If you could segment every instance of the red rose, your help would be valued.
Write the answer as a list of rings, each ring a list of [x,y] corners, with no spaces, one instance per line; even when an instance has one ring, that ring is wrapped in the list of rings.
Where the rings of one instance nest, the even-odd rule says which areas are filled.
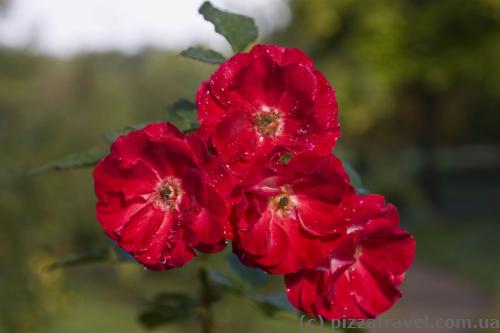
[[[107,236],[116,241],[119,246],[134,255],[136,259],[150,269],[161,270],[182,266],[195,255],[194,249],[206,252],[214,252],[222,249],[225,244],[224,230],[227,219],[227,209],[224,201],[212,185],[225,183],[221,177],[213,178],[205,171],[216,170],[215,157],[208,157],[205,145],[194,136],[186,140],[183,134],[171,124],[160,123],[151,125],[118,138],[112,145],[110,154],[99,162],[94,171],[95,191],[98,198],[97,209],[97,217]]]
[[[331,253],[323,263],[314,269],[301,271],[285,276],[288,297],[292,304],[301,310],[314,316],[321,316],[325,319],[362,319],[373,318],[390,308],[401,295],[397,287],[403,282],[405,272],[414,260],[415,241],[407,232],[399,228],[399,219],[396,207],[384,204],[383,197],[376,195],[354,196],[349,203],[352,219],[346,235],[335,245]]]
[[[198,131],[206,139],[210,138],[223,160],[238,174],[246,172],[251,162],[257,160],[266,160],[273,152],[284,150],[296,153],[314,149],[321,153],[329,154],[339,135],[338,110],[335,93],[323,75],[315,69],[310,59],[298,49],[281,47],[270,45],[257,45],[248,53],[239,53],[220,66],[210,79],[202,84],[197,93],[198,117],[202,124]]]
[[[252,168],[233,193],[240,199],[234,206],[231,219],[234,229],[234,237],[233,244],[234,250],[245,264],[257,267],[271,273],[284,274],[307,268],[312,268],[319,264],[328,254],[339,233],[345,232],[346,225],[345,212],[340,202],[345,195],[354,193],[340,161],[332,155],[320,156],[311,152],[305,152],[291,158],[288,164],[276,165],[270,162],[269,165]]]

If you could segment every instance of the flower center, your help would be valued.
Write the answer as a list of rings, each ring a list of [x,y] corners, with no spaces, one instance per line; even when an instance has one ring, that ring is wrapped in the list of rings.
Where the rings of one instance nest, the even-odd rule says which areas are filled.
[[[167,186],[162,190],[160,194],[162,198],[162,199],[166,200],[170,199],[170,197],[173,193],[174,191],[172,187],[171,186]]]
[[[179,179],[172,177],[168,177],[157,184],[156,190],[154,194],[154,202],[156,206],[165,211],[177,210],[180,202],[182,198],[183,192],[181,187],[181,183]]]
[[[276,211],[280,212],[284,215],[283,216],[287,217],[291,214],[290,213],[294,206],[292,200],[288,186],[284,186],[282,189],[282,193],[281,193],[277,195],[272,198],[272,202]]]
[[[281,130],[282,125],[280,119],[280,112],[275,109],[272,109],[265,107],[261,111],[255,114],[254,119],[254,125],[257,131],[260,135],[264,137],[273,136],[277,135]]]
[[[283,196],[279,199],[278,203],[278,207],[281,208],[285,208],[287,207],[289,202],[289,198],[287,196]]]

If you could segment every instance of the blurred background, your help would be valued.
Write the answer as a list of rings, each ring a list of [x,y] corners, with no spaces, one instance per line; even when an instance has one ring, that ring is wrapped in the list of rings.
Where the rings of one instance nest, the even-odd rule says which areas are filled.
[[[500,0],[251,0],[213,0],[215,6],[254,17],[261,32],[260,42],[300,48],[309,54],[337,91],[343,135],[336,151],[359,170],[364,184],[371,192],[382,193],[400,209],[403,227],[411,231],[417,239],[417,261],[407,275],[403,299],[383,317],[500,318]],[[46,272],[42,268],[64,255],[97,249],[106,241],[94,216],[94,199],[91,168],[31,176],[29,171],[51,160],[92,147],[108,148],[103,135],[111,130],[120,130],[128,125],[165,119],[168,105],[181,97],[193,100],[197,85],[208,77],[217,67],[178,56],[180,50],[200,43],[229,55],[229,46],[197,12],[200,0],[105,0],[0,0],[0,332],[145,332],[136,317],[145,301],[161,291],[193,290],[194,267],[160,274],[146,271],[138,264],[96,264]],[[265,319],[250,302],[231,298],[217,306],[217,332],[299,332],[298,319]],[[196,322],[155,329],[164,332],[197,332]],[[279,277],[271,283],[278,290],[283,286]]]

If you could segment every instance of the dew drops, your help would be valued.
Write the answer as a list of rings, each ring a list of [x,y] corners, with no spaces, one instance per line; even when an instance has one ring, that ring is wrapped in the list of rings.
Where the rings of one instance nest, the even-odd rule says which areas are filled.
[[[251,158],[251,154],[248,152],[244,152],[242,155],[242,160],[247,161]]]
[[[348,227],[346,231],[347,234],[351,234],[356,232],[357,231],[362,229],[362,227],[358,225],[352,225]],[[350,219],[346,219],[346,222],[350,222]]]
[[[302,135],[306,133],[305,129],[301,128],[300,127],[297,131],[297,134]]]

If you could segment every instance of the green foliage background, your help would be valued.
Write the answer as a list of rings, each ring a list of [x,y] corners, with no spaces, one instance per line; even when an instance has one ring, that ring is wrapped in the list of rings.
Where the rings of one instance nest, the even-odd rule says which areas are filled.
[[[499,251],[500,143],[500,2],[493,0],[392,1],[348,0],[297,0],[292,2],[293,20],[288,28],[262,41],[298,47],[310,54],[338,92],[343,132],[338,151],[360,171],[364,184],[370,191],[383,193],[400,207],[404,226],[417,235],[418,259],[467,277],[488,290],[492,301],[500,304],[500,271],[495,264]],[[146,49],[132,56],[115,52],[84,54],[67,59],[52,58],[24,50],[0,49],[0,332],[105,332],[110,331],[143,332],[135,317],[146,301],[161,291],[193,293],[194,268],[162,274],[146,272],[136,264],[96,265],[46,272],[41,269],[64,254],[81,252],[103,246],[105,240],[94,216],[94,200],[90,168],[55,174],[29,175],[30,170],[49,161],[92,146],[107,148],[103,135],[111,130],[119,131],[129,125],[165,119],[168,106],[179,97],[193,99],[198,84],[209,77],[215,67],[160,50]],[[262,319],[253,303],[230,297],[225,306],[217,307],[218,330],[230,332],[288,331],[297,329],[297,320],[282,321]],[[172,331],[197,331],[194,324],[170,327]],[[271,291],[281,288],[280,277],[262,289]]]

